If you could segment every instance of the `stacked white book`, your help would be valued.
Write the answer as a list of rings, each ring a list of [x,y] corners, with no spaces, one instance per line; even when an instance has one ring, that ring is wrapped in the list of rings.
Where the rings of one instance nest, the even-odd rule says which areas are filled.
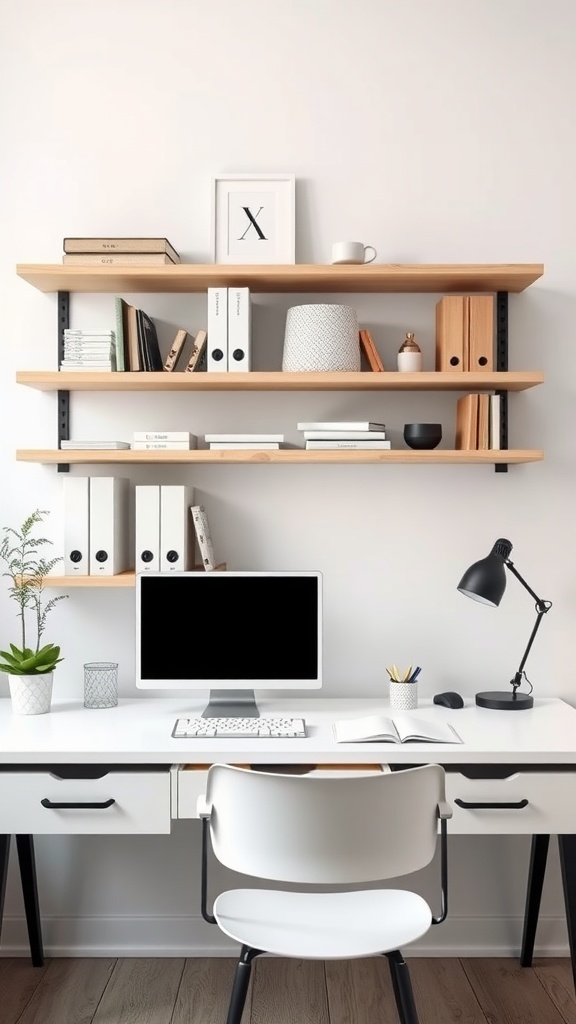
[[[344,421],[340,422],[301,422],[297,424],[297,428],[304,433],[305,446],[306,450],[337,450],[341,449],[362,450],[386,450],[391,448],[390,441],[386,439],[385,424],[371,421]]]
[[[270,450],[279,449],[284,440],[284,434],[276,433],[222,433],[220,434],[205,434],[205,440],[210,450]]]
[[[136,431],[133,435],[132,450],[152,451],[189,450],[197,448],[197,436],[189,432],[183,431]]]
[[[116,370],[115,334],[114,330],[87,331],[74,329],[64,329],[64,336],[63,357],[59,369],[63,371],[74,371],[111,372]]]

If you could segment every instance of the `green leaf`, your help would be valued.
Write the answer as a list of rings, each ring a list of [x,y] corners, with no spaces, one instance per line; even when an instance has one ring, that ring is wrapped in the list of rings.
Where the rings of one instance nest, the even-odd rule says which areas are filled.
[[[0,651],[0,656],[9,664],[14,666],[18,666],[21,660],[17,659],[7,652],[3,651]]]

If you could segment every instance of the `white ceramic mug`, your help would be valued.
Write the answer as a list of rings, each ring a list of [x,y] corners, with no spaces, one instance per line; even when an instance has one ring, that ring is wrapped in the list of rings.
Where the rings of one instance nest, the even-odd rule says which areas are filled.
[[[365,245],[360,242],[338,242],[333,244],[331,264],[363,264],[372,262],[377,257],[377,251],[373,246]],[[370,251],[373,255],[369,255]]]

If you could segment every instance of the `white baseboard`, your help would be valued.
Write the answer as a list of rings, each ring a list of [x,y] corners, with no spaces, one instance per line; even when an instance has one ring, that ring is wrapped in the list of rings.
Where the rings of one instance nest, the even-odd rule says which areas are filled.
[[[236,957],[240,948],[221,933],[217,927],[208,924],[198,917],[120,917],[44,917],[42,923],[45,956],[54,957]],[[524,920],[520,917],[452,917],[439,927],[432,927],[423,939],[404,950],[407,957],[518,957]],[[534,953],[535,957],[564,957],[569,955],[566,924],[564,917],[542,917],[539,922]],[[25,957],[29,955],[25,918],[8,916],[4,918],[0,956]]]

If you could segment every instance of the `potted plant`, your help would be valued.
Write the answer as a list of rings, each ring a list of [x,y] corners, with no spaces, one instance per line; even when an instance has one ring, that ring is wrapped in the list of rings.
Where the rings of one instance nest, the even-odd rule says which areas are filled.
[[[17,603],[20,628],[19,646],[9,643],[10,650],[0,650],[0,672],[8,673],[13,712],[20,714],[41,714],[50,711],[54,668],[60,661],[60,647],[51,643],[40,646],[48,614],[65,595],[54,596],[45,602],[43,598],[44,580],[61,558],[45,559],[39,550],[52,542],[46,538],[34,536],[34,531],[48,513],[43,510],[35,510],[18,529],[3,527],[4,536],[0,544],[0,560],[6,568],[2,575],[11,579],[9,594]],[[35,640],[30,639],[33,633]]]

